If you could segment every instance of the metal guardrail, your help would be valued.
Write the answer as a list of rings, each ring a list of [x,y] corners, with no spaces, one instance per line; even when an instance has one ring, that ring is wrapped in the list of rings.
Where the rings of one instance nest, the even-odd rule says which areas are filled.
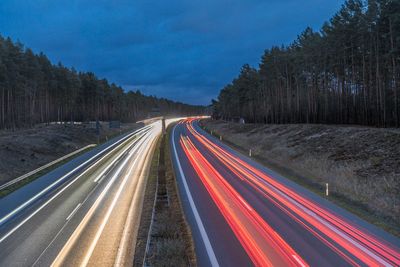
[[[0,186],[0,190],[2,190],[8,187],[25,179],[49,167],[68,158],[85,150],[91,147],[93,147],[97,145],[95,144],[91,144],[89,145],[88,145],[64,156],[55,160],[40,167],[34,170],[16,178]]]

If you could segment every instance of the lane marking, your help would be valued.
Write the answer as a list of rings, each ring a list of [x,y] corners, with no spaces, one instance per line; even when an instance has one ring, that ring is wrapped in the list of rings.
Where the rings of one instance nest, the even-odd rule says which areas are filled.
[[[75,208],[68,216],[66,219],[66,221],[69,221],[72,217],[77,211],[80,207],[82,204],[83,203],[79,203]]]
[[[174,153],[180,175],[181,175],[184,186],[185,191],[189,201],[190,206],[192,210],[203,241],[205,247],[211,264],[214,267],[219,267],[219,264],[216,257],[209,239],[206,231],[203,224],[197,209],[190,191],[188,185],[186,181],[186,178],[183,172],[178,156],[175,143],[175,132],[176,124],[173,129],[172,136],[172,141]]]
[[[96,180],[93,182],[96,183],[100,184],[103,180],[110,172],[108,172],[108,173],[101,176],[100,175],[97,179],[96,177]],[[98,180],[99,177],[101,178],[99,179]]]

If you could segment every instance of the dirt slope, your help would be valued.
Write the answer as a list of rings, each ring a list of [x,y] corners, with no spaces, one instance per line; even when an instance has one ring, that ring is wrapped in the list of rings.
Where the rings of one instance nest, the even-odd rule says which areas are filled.
[[[379,225],[379,220],[388,220],[398,228],[400,220],[400,129],[384,129],[350,126],[308,125],[303,124],[273,125],[240,124],[209,120],[203,122],[207,128],[222,135],[224,139],[246,150],[251,149],[256,156],[267,165],[271,164],[293,172],[306,182],[321,187],[321,192],[325,183],[329,183],[330,191],[336,195],[349,200],[376,217]]]

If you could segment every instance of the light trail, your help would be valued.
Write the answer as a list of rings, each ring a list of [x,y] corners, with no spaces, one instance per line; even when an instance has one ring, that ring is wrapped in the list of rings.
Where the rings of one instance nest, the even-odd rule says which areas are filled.
[[[32,192],[17,203],[13,203],[0,219],[0,266],[24,266],[28,265],[43,266],[59,265],[68,266],[83,266],[90,265],[125,266],[131,263],[136,245],[147,175],[149,171],[151,155],[154,150],[156,142],[161,134],[161,121],[156,121],[135,132],[122,136],[86,155],[59,172],[63,173],[42,183],[34,183]],[[175,120],[171,119],[166,121],[167,125]]]
[[[126,157],[101,193],[73,233],[72,234],[53,262],[51,266],[61,266],[67,257],[69,252],[74,246],[76,242],[95,213],[100,204],[119,177],[119,175],[131,159],[135,152],[140,151],[142,152],[148,142],[149,138],[153,136],[146,131],[143,136],[133,147],[129,146],[121,153],[122,155],[126,152],[130,150],[128,158]],[[139,157],[136,157],[131,165],[127,175],[125,175],[122,182],[107,211],[105,216],[102,221],[82,261],[81,266],[87,266],[90,258],[109,218],[124,187]],[[113,164],[108,165],[112,166]]]
[[[58,179],[28,200],[6,215],[0,219],[0,225],[4,223],[19,212],[28,206],[37,199],[58,185],[68,177],[74,173],[81,168],[91,163],[95,160],[97,161],[92,165],[81,174],[77,177],[81,177],[87,172],[95,167],[97,163],[114,151],[117,148],[123,145],[127,141],[129,141],[129,138],[149,129],[149,125],[126,136],[112,145],[93,156],[89,159]],[[104,154],[104,151],[112,150],[101,158],[96,160],[97,156]],[[6,237],[0,239],[1,243]],[[74,179],[75,182],[78,179]]]
[[[208,235],[206,231],[202,220],[200,216],[187,182],[186,177],[183,171],[179,160],[175,142],[175,131],[176,127],[174,127],[172,133],[173,137],[172,142],[174,154],[177,160],[177,165],[180,177],[181,176],[185,192],[189,201],[189,204],[192,211],[198,228],[200,232],[201,238],[205,247],[210,263],[212,267],[218,267],[220,266],[216,257],[214,250],[212,246]],[[179,120],[177,124],[183,123],[183,120]]]
[[[150,164],[150,156],[161,133],[161,122],[153,123],[149,130],[142,132],[140,138],[137,138],[135,143],[131,144],[121,151],[119,156],[108,163],[109,168],[117,168],[112,173],[107,170],[100,172],[94,182],[98,183],[103,180],[105,176],[113,175],[107,178],[107,183],[83,217],[62,248],[57,255],[51,266],[62,266],[69,262],[75,255],[74,265],[83,266],[102,264],[118,266],[123,266],[130,263],[133,256],[131,246],[135,247],[134,242],[132,245],[132,239],[136,235],[137,227],[131,223],[139,217],[146,178],[147,168]],[[108,251],[102,251],[107,247],[113,250],[112,254],[112,258],[105,259],[107,263],[98,259],[98,255],[105,255]],[[116,246],[109,244],[108,236],[113,236]],[[118,226],[114,225],[115,217],[122,216]],[[167,124],[173,121],[175,120],[168,120]],[[97,215],[102,214],[100,218]]]
[[[353,266],[360,265],[354,260],[356,259],[365,264],[371,266],[400,266],[400,254],[398,250],[379,238],[356,226],[350,222],[329,210],[317,204],[259,170],[240,158],[219,146],[198,132],[193,125],[193,119],[186,120],[185,126],[190,134],[181,137],[181,144],[184,151],[206,188],[210,190],[208,184],[207,177],[217,177],[223,183],[228,183],[222,176],[218,176],[216,172],[203,156],[197,148],[199,145],[211,154],[228,170],[234,174],[235,178],[249,185],[304,228],[316,237],[325,245]],[[254,210],[249,203],[245,201],[242,197],[237,197],[243,205],[249,211]],[[203,164],[203,169],[209,168],[213,176],[200,169]],[[209,191],[211,196],[215,202],[217,202],[215,194]],[[296,260],[301,259],[301,257],[297,255],[291,257]],[[247,247],[246,251],[253,257],[252,252]],[[237,227],[233,225],[231,220],[230,227]],[[244,247],[249,245],[242,242]],[[244,242],[250,242],[251,244],[250,239]]]
[[[237,237],[256,266],[276,266],[276,264],[282,264],[286,266],[307,266],[297,253],[264,221],[258,213],[253,209],[249,205],[224,179],[199,152],[188,138],[182,137],[181,143],[185,152],[194,168],[216,204]]]

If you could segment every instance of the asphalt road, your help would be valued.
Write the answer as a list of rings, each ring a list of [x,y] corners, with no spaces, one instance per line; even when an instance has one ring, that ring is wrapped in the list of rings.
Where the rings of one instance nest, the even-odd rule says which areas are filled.
[[[225,145],[201,129],[196,120],[187,120],[176,125],[173,130],[171,145],[174,166],[178,179],[178,184],[184,209],[193,234],[199,266],[400,266],[400,240],[353,215],[328,201],[294,183]]]
[[[137,230],[139,223],[145,184],[152,152],[157,138],[161,132],[161,122],[157,121],[136,131],[114,139],[76,158],[70,162],[14,192],[0,200],[0,266],[100,266],[128,266],[132,265]]]

